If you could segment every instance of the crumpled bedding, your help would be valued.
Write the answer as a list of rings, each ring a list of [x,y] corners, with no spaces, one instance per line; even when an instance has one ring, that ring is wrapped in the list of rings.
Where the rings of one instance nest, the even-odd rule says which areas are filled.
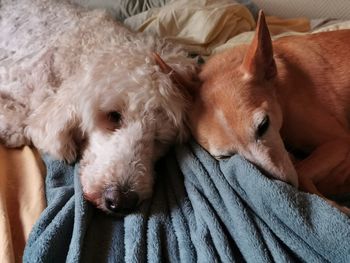
[[[79,166],[68,166],[64,163],[45,158],[48,171],[46,182],[48,205],[35,225],[28,241],[23,258],[23,262],[182,262],[350,262],[350,218],[315,195],[304,193],[281,181],[268,179],[251,164],[237,155],[227,160],[218,162],[196,144],[190,143],[173,150],[157,164],[157,181],[152,199],[144,203],[139,210],[123,218],[108,216],[92,207],[83,199],[78,172]],[[342,196],[346,204],[350,205],[350,195]]]
[[[114,17],[120,21],[124,21],[125,19],[129,17],[148,10],[153,8],[161,7],[173,0],[135,0],[131,1],[119,0],[70,0],[74,3],[88,8],[102,8],[108,10],[111,14]]]
[[[246,6],[231,0],[223,0],[219,1],[213,0],[193,0],[189,2],[186,0],[176,0],[160,8],[154,8],[127,18],[124,22],[128,27],[136,31],[154,34],[180,43],[186,46],[190,53],[199,54],[203,56],[208,56],[221,50],[224,50],[222,46],[228,43],[242,43],[236,38],[247,32],[253,33],[255,26],[254,14],[251,13],[252,8],[248,9]],[[310,32],[310,20],[306,18],[301,18],[283,19],[272,16],[267,16],[267,22],[272,35],[278,35],[287,32]]]
[[[210,54],[211,50],[217,46],[224,43],[229,39],[240,33],[252,30],[255,26],[255,20],[248,8],[231,0],[223,0],[219,1],[213,0],[176,0],[161,8],[155,8],[131,17],[123,22],[132,29],[136,31],[155,34],[164,38],[175,40],[187,45],[188,49],[201,54]]]
[[[21,149],[10,150],[0,147],[0,154],[0,257],[3,262],[17,262],[21,260],[24,245],[28,237],[30,230],[40,214],[44,209],[46,205],[43,176],[45,172],[40,161],[37,157],[37,153],[28,147]],[[236,36],[230,28],[231,33],[225,33],[225,30],[218,30],[217,34],[224,34],[225,37],[218,37],[223,43],[219,41],[214,41],[209,44],[205,44],[196,49],[189,51],[200,51],[209,55],[208,50],[212,53],[219,52],[224,49],[243,43],[249,42],[252,35],[252,31],[245,32],[237,35]],[[310,27],[310,21],[304,18],[293,20],[288,20],[269,17],[267,18],[270,29],[276,37],[280,36],[282,32],[288,32],[291,30],[301,32],[307,32]],[[157,11],[151,11],[152,16],[143,14],[144,17],[148,19],[148,23],[141,19],[141,15],[128,20],[129,25],[137,26],[146,25],[143,29],[153,31],[152,27],[158,23],[167,26],[166,20],[162,21],[160,17],[155,16],[161,12],[158,8]],[[127,12],[123,13],[121,20],[143,11],[145,11],[150,7],[157,7],[162,6],[168,2],[167,0],[157,2],[145,0],[142,5],[137,5],[138,8],[130,7]],[[113,220],[94,210],[93,210],[100,219],[93,228],[95,232],[88,234],[92,237],[97,231],[110,231],[107,229],[101,230],[100,226],[105,221]],[[253,29],[251,18],[243,7],[238,9],[244,14],[242,19],[245,30],[249,30]],[[350,22],[346,21],[345,22],[334,24],[325,28],[317,28],[316,31],[350,28]],[[183,21],[182,25],[189,25],[186,30],[194,29],[190,24]],[[235,18],[235,25],[240,25],[239,19]],[[210,31],[199,30],[202,35]],[[205,35],[198,39],[209,39]],[[237,32],[244,31],[241,27]],[[170,36],[176,40],[176,35]],[[108,0],[100,2],[113,2]],[[103,247],[108,245],[108,243],[104,243]],[[46,208],[44,213],[49,213]],[[229,27],[221,26],[221,29]],[[162,32],[166,33],[166,27]],[[232,38],[228,37],[232,32]],[[87,0],[81,0],[85,2],[90,2]],[[243,2],[246,2],[251,4],[249,0]],[[190,17],[186,13],[188,20]],[[190,35],[190,31],[185,33]],[[235,12],[236,15],[241,12]],[[203,22],[202,25],[208,25]],[[181,11],[178,15],[182,15]]]

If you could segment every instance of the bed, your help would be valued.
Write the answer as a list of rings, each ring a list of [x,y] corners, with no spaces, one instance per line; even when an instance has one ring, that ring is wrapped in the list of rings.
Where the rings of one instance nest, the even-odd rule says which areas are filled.
[[[228,160],[217,162],[194,142],[190,140],[187,144],[174,146],[156,165],[157,179],[152,199],[144,203],[138,211],[123,218],[108,216],[93,207],[83,199],[78,176],[79,164],[69,165],[40,154],[29,146],[21,149],[0,149],[0,258],[5,262],[119,262],[157,262],[161,261],[184,262],[350,262],[350,219],[316,196],[301,192],[285,183],[267,178],[252,165],[239,156],[234,156]],[[326,10],[312,14],[312,7],[300,13],[310,18],[299,18],[292,5],[289,16],[263,1],[252,2],[248,0],[234,1],[230,0],[122,1],[107,0],[103,1],[75,0],[76,3],[92,8],[105,7],[119,20],[135,30],[153,33],[185,44],[190,54],[201,54],[205,59],[213,54],[251,40],[258,8],[257,4],[265,10],[269,27],[274,38],[289,34],[299,34],[344,28],[350,28],[350,6],[347,2],[340,3],[342,12],[333,9],[328,13],[324,3],[319,5]],[[346,205],[350,205],[350,195],[333,196],[338,201]],[[271,15],[282,15],[289,18],[281,18]],[[339,13],[339,17],[332,16]]]

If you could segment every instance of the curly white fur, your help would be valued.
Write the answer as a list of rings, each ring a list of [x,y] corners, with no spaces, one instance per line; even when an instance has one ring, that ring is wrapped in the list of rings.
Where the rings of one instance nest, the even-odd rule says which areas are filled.
[[[108,210],[103,199],[103,192],[109,187],[123,187],[127,184],[130,191],[136,192],[142,201],[152,194],[153,176],[153,164],[164,152],[168,145],[186,136],[185,119],[186,99],[183,91],[172,82],[170,76],[162,72],[152,57],[152,53],[156,52],[174,69],[185,77],[190,78],[195,72],[195,65],[178,45],[171,44],[155,37],[133,33],[113,20],[105,11],[88,11],[65,2],[29,0],[16,1],[2,0],[0,12],[0,140],[10,148],[32,143],[39,149],[56,157],[71,162],[81,156],[80,169],[82,186],[85,196],[103,210]],[[110,112],[121,112],[121,122],[115,130],[108,116]]]

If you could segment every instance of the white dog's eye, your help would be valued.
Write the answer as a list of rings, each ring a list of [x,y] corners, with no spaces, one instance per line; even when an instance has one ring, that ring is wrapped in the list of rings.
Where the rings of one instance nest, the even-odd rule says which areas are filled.
[[[107,118],[108,122],[113,126],[109,128],[112,130],[120,128],[122,119],[122,115],[118,112],[116,111],[112,111],[107,113]]]
[[[107,115],[109,121],[116,123],[120,122],[121,118],[121,114],[120,113],[116,111],[111,111],[113,112],[109,112]]]

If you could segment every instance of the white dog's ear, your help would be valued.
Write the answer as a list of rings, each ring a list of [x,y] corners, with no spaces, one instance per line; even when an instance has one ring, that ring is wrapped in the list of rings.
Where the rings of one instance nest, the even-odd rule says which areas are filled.
[[[153,55],[155,61],[159,67],[165,74],[169,74],[172,81],[174,83],[186,94],[190,95],[192,98],[195,91],[200,84],[199,80],[196,74],[195,74],[190,78],[183,76],[180,74],[165,62],[160,56],[160,55],[155,52],[151,54]]]
[[[45,100],[44,103],[39,106],[28,119],[27,123],[26,134],[28,138],[32,141],[33,145],[42,151],[51,155],[55,158],[69,162],[75,161],[80,150],[83,139],[83,134],[80,127],[81,120],[77,110],[73,103],[70,102],[71,98],[68,98],[64,92],[59,92]]]

